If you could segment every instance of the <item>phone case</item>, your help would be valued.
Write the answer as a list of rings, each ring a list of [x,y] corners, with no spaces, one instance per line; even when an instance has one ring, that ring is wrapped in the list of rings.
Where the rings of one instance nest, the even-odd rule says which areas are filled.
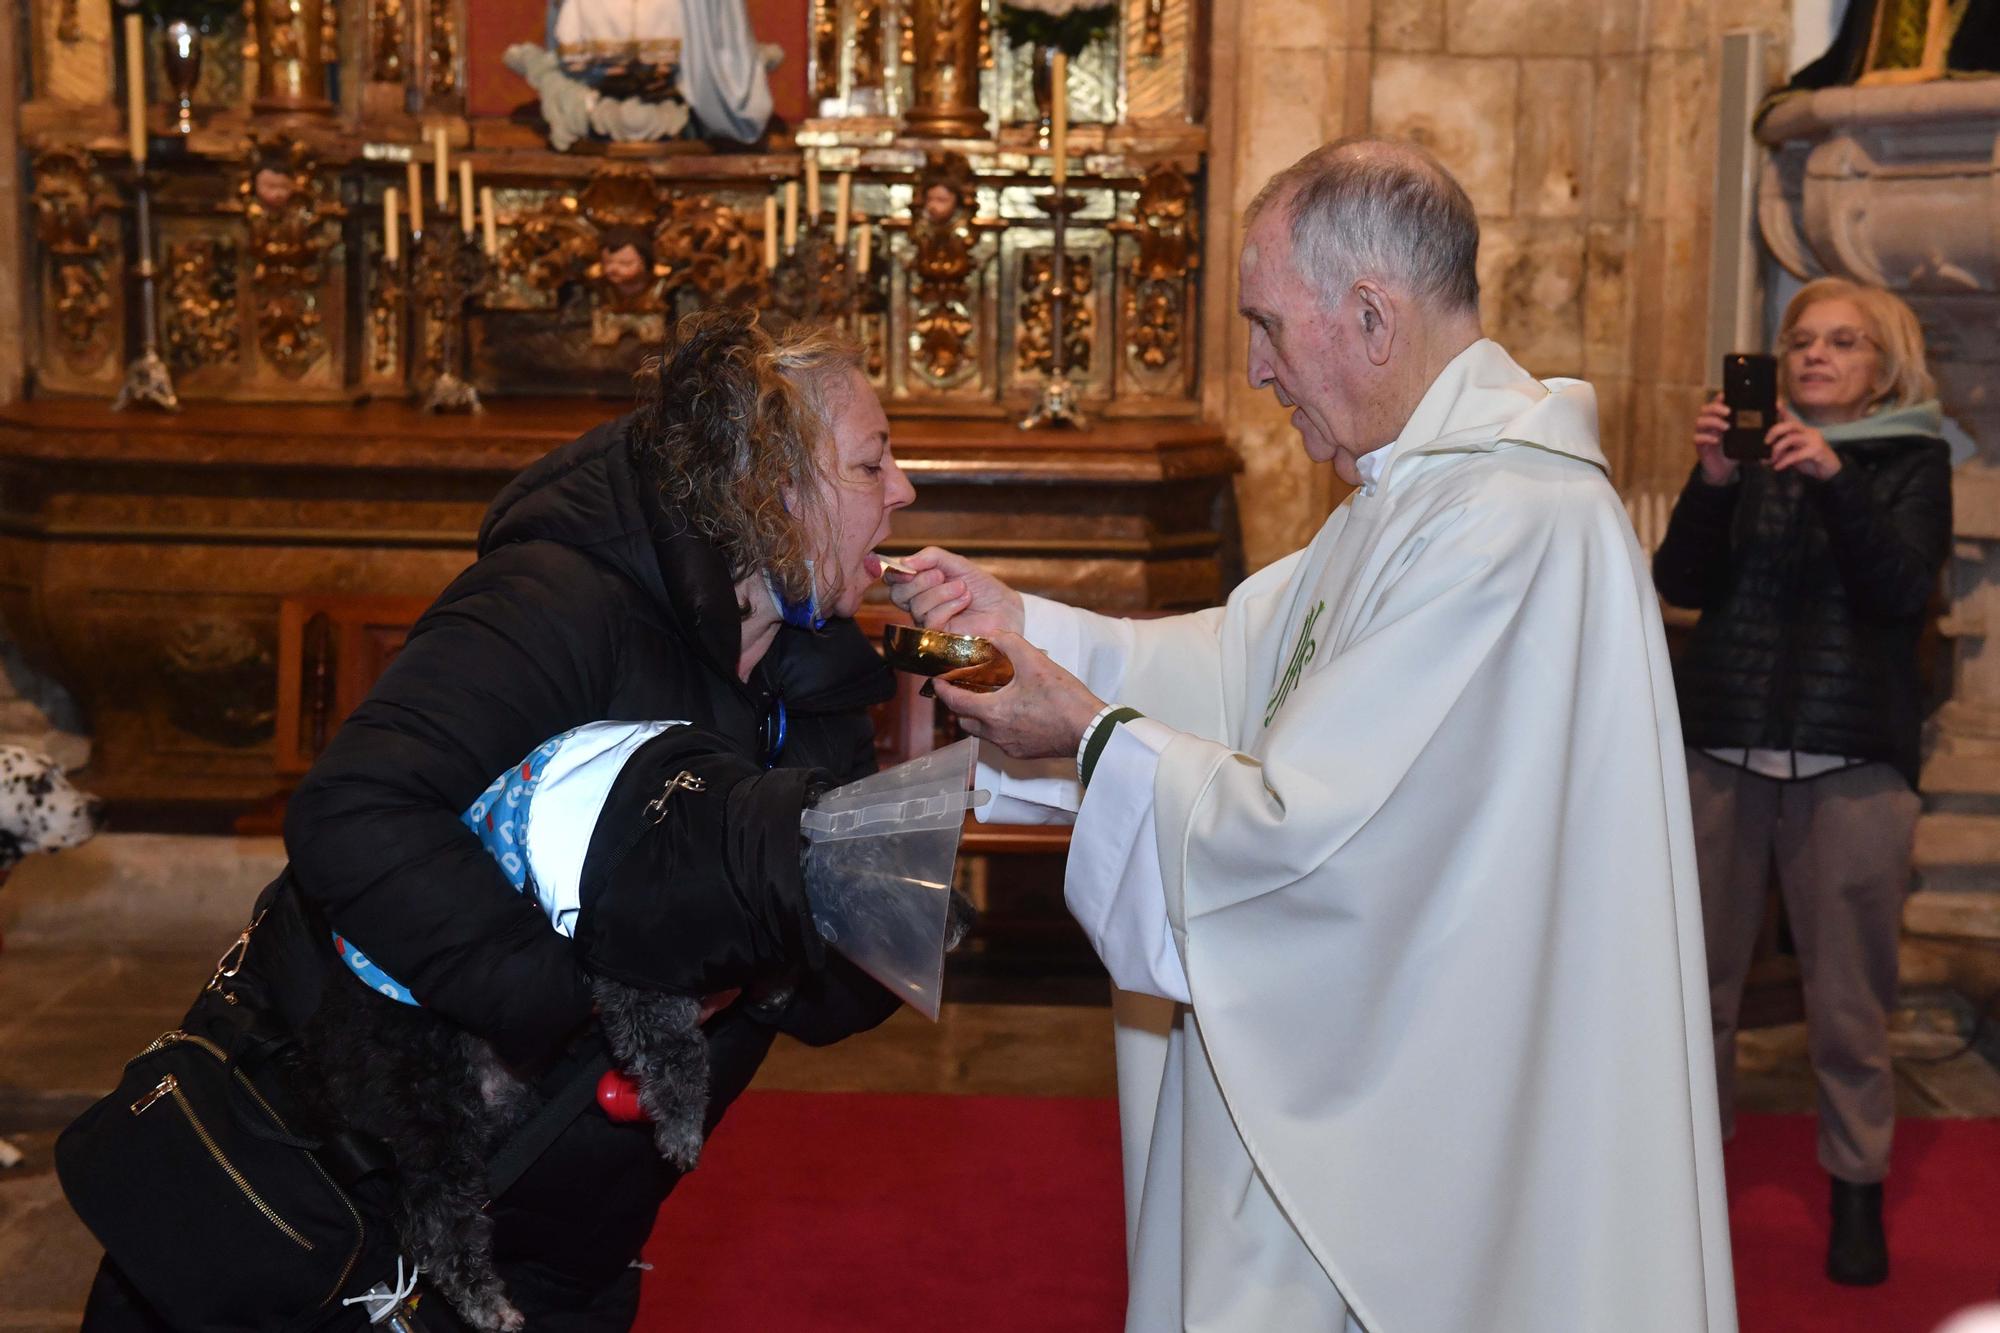
[[[1738,461],[1762,461],[1769,458],[1770,450],[1764,436],[1777,419],[1776,358],[1761,354],[1732,354],[1724,358],[1723,372],[1724,402],[1731,412],[1731,423],[1724,433],[1723,448],[1725,457]]]

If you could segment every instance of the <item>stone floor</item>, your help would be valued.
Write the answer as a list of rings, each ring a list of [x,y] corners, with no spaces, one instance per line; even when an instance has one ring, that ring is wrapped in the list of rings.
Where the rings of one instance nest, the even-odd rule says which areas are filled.
[[[95,949],[31,940],[10,942],[0,953],[0,1132],[25,1155],[20,1165],[0,1170],[0,1330],[73,1330],[97,1249],[61,1199],[49,1158],[56,1130],[114,1082],[123,1061],[175,1021],[213,966],[213,950]],[[1109,1010],[1099,1005],[951,1003],[935,1026],[906,1010],[876,1032],[822,1051],[783,1043],[766,1065],[756,1086],[783,1089],[1109,1096],[1113,1092]],[[2000,1075],[1930,1010],[1900,1015],[1896,1041],[1900,1105],[1907,1115],[2000,1115]],[[1742,1104],[1756,1110],[1807,1111],[1813,1102],[1801,1028],[1774,1028],[1748,1034],[1742,1046]]]

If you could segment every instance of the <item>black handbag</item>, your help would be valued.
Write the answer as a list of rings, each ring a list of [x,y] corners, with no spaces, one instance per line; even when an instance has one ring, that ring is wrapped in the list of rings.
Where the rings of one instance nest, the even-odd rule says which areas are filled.
[[[308,1329],[332,1319],[360,1323],[340,1300],[377,1282],[381,1261],[394,1255],[393,1243],[327,1166],[328,1142],[298,1132],[303,1116],[278,1057],[292,1040],[255,1002],[232,987],[257,921],[238,938],[178,1028],[163,1034],[127,1064],[119,1086],[65,1129],[54,1147],[58,1176],[71,1205],[133,1285],[161,1317],[177,1328],[230,1331]],[[335,1154],[328,1157],[352,1181],[367,1171]]]

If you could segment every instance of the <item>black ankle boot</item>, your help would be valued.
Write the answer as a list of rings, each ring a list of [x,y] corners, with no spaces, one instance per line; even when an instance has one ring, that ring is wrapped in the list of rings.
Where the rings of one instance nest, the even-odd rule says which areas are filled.
[[[1831,1179],[1831,1227],[1826,1268],[1827,1277],[1837,1283],[1858,1286],[1876,1285],[1886,1280],[1889,1266],[1882,1212],[1883,1187],[1880,1183],[1858,1184],[1836,1178]]]

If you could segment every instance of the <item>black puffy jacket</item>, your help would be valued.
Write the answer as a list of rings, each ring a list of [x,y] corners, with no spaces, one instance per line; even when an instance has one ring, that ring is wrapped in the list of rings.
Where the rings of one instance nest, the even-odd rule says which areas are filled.
[[[287,807],[289,867],[264,898],[275,909],[256,950],[291,975],[272,986],[294,1024],[317,996],[297,986],[311,950],[327,961],[326,922],[368,952],[437,1014],[486,1040],[515,1069],[532,1072],[558,1061],[590,1024],[592,996],[570,940],[556,933],[536,902],[514,890],[459,817],[493,777],[559,732],[590,721],[668,719],[693,721],[759,759],[773,698],[785,699],[789,730],[780,762],[849,781],[874,769],[870,706],[893,694],[893,678],[857,628],[841,620],[819,635],[784,627],[747,684],[737,679],[741,616],[725,564],[712,545],[664,515],[628,442],[629,418],[607,423],[527,469],[497,497],[481,529],[478,558],[413,626],[401,651],[327,747]],[[637,1250],[672,1179],[644,1127],[581,1116],[495,1209],[497,1257],[531,1264],[588,1288],[614,1280]],[[711,1127],[755,1072],[778,1029],[819,1045],[878,1024],[896,1008],[896,997],[835,956],[801,983],[788,1009],[759,1021],[738,1005],[710,1022]]]
[[[1915,648],[1949,548],[1952,524],[1948,449],[1937,439],[1904,435],[1838,444],[1842,469],[1826,482],[1746,464],[1732,484],[1711,487],[1696,470],[1683,490],[1653,564],[1655,584],[1666,601],[1702,612],[1691,641],[1675,669],[1684,740],[1696,748],[1763,748],[1843,755],[1889,763],[1916,786],[1922,704]]]

